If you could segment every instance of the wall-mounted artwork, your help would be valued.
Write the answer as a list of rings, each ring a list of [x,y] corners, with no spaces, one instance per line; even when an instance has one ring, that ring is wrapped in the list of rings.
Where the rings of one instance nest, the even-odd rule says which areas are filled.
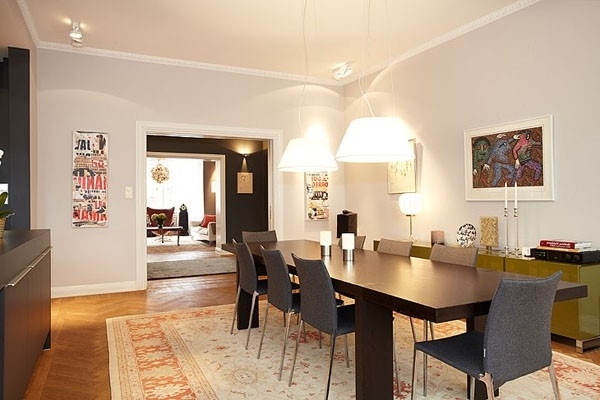
[[[107,191],[108,163],[108,134],[99,132],[74,131],[73,138],[72,205],[72,227],[105,227],[108,221],[107,214],[108,210]]]
[[[306,172],[305,175],[306,199],[306,220],[310,221],[321,220],[329,220],[329,199],[328,194],[329,176],[329,172]]]
[[[237,172],[237,194],[253,194],[253,172]]]
[[[518,186],[518,200],[554,200],[553,185],[553,140],[552,115],[495,126],[467,130],[464,133],[466,200],[496,201],[505,199],[505,184],[510,187]]]
[[[388,193],[393,194],[397,193],[416,192],[416,139],[410,139],[409,144],[412,149],[415,156],[413,160],[388,163]]]

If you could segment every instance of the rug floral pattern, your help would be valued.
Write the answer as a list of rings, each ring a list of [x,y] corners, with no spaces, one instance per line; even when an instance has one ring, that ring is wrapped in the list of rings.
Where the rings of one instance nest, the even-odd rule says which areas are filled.
[[[323,399],[328,366],[329,338],[324,336],[323,347],[319,348],[317,332],[308,328],[306,340],[301,340],[292,387],[287,385],[295,341],[296,323],[292,326],[282,381],[277,380],[284,328],[281,313],[271,310],[261,357],[257,360],[257,352],[262,326],[251,331],[249,350],[244,349],[246,332],[235,329],[233,335],[229,334],[234,306],[228,305],[173,312],[113,318],[107,320],[112,400],[149,399],[207,399],[294,399]],[[600,398],[600,366],[555,353],[554,361],[563,400],[588,400]],[[465,398],[466,382],[465,376],[431,358],[428,363],[428,400]],[[408,319],[397,315],[395,322],[397,349],[399,354],[400,386],[394,385],[396,399],[410,398],[412,339]],[[554,399],[547,371],[541,371],[501,386],[501,399]],[[355,399],[354,362],[353,357],[354,337],[349,335],[351,367],[346,369],[343,349],[344,339],[338,339],[336,356],[334,361],[330,399]],[[462,322],[435,325],[437,338],[465,329]],[[420,376],[414,398],[423,399]],[[264,316],[264,302],[260,302],[261,311]]]

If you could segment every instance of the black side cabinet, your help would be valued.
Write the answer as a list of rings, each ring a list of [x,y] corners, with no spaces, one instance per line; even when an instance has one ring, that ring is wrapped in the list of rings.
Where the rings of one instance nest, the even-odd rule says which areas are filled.
[[[27,230],[25,231],[5,231],[3,239],[0,239],[0,322],[0,378],[0,400],[17,400],[23,398],[41,350],[50,347],[51,307],[51,277],[50,230]]]

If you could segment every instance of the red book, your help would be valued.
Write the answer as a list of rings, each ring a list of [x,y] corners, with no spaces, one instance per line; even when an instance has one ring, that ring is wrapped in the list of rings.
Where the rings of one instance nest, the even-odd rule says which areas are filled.
[[[558,239],[554,240],[540,240],[540,246],[546,247],[566,249],[577,249],[588,248],[592,246],[592,243],[588,241],[581,241],[567,240]]]

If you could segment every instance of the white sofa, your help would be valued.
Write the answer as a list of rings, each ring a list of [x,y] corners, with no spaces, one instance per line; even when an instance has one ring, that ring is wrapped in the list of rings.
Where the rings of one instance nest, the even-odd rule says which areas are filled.
[[[211,245],[216,242],[216,222],[209,222],[206,227],[201,227],[202,221],[190,221],[190,235],[193,240],[202,241],[207,241],[209,245]]]

